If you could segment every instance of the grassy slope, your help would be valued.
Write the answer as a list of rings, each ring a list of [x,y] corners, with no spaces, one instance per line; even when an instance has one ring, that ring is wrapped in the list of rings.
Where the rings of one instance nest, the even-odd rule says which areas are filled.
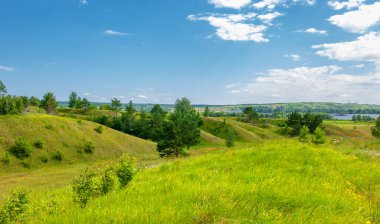
[[[8,149],[13,146],[16,139],[20,137],[25,137],[32,144],[39,139],[45,142],[43,149],[38,149],[34,147],[31,157],[23,161],[11,155],[11,161],[8,165],[0,161],[0,192],[19,183],[24,184],[41,185],[53,179],[59,182],[66,177],[70,177],[74,176],[82,169],[86,166],[95,162],[116,158],[122,153],[126,153],[140,160],[156,160],[158,156],[155,150],[155,144],[105,127],[102,134],[97,133],[94,129],[100,125],[86,121],[79,121],[75,119],[44,115],[23,115],[21,116],[0,116],[0,160],[3,160]],[[78,153],[87,139],[95,144],[95,149],[94,154]],[[52,155],[59,150],[64,153],[64,158],[62,162],[52,160]],[[45,156],[49,161],[45,164],[39,159]],[[30,165],[31,169],[29,170],[24,167],[23,163]]]
[[[276,128],[270,125],[269,124],[267,128],[263,128],[242,122],[237,121],[233,119],[211,118],[204,118],[204,123],[201,129],[206,132],[222,139],[226,139],[227,132],[230,128],[233,130],[235,137],[235,141],[242,142],[259,142],[266,139],[276,139],[280,137],[275,133]]]
[[[93,201],[88,208],[81,210],[72,204],[69,189],[58,190],[64,211],[56,216],[37,216],[35,220],[27,220],[42,223],[196,223],[359,223],[375,223],[380,221],[380,164],[364,158],[343,154],[333,149],[302,144],[292,140],[283,140],[267,143],[255,148],[234,149],[187,160],[180,160],[151,169],[140,172],[126,190],[116,192]]]

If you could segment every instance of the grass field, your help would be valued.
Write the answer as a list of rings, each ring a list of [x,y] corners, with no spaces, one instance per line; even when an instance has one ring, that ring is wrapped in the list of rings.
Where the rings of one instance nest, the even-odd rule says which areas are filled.
[[[311,145],[305,145],[293,140],[282,140],[242,149],[221,150],[213,154],[189,159],[181,159],[161,165],[156,168],[141,171],[126,190],[121,190],[95,200],[86,209],[81,209],[71,202],[71,194],[68,187],[57,190],[57,199],[61,202],[58,214],[37,216],[24,221],[39,223],[201,223],[375,223],[380,222],[380,163],[368,159],[345,154],[325,146],[318,147]],[[38,204],[43,204],[45,199],[42,193],[37,193],[33,196],[39,199]]]

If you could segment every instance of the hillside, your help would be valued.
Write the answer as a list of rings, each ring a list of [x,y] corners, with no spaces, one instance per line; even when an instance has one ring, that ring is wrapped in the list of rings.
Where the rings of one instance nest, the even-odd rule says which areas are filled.
[[[11,169],[11,171],[50,166],[65,164],[75,164],[102,160],[114,158],[125,152],[140,160],[149,160],[158,158],[155,148],[155,144],[114,130],[103,126],[100,134],[95,129],[101,126],[92,122],[54,116],[44,115],[20,115],[18,116],[0,116],[0,158],[3,162],[0,162],[0,167],[3,172]],[[23,160],[15,157],[10,151],[18,138],[25,138],[32,146],[32,150],[31,155]],[[94,146],[93,153],[86,153],[84,147],[89,144]],[[9,158],[9,163],[5,162],[7,151]],[[36,147],[37,142],[42,142],[42,147]],[[56,156],[59,152],[62,156],[61,161]]]
[[[57,191],[62,205],[56,215],[49,216],[36,216],[26,222],[50,223],[167,223],[168,219],[172,223],[378,223],[380,219],[379,215],[380,191],[380,164],[364,156],[347,155],[328,147],[318,147],[297,142],[293,140],[282,140],[242,149],[225,150],[215,154],[184,160],[180,160],[140,172],[126,190],[119,191],[95,200],[86,209],[80,209],[71,202],[71,195],[65,190]],[[38,197],[42,204],[44,199]]]

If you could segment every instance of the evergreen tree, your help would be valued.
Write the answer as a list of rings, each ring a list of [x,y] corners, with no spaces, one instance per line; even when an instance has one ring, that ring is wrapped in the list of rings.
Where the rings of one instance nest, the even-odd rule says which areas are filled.
[[[380,138],[380,116],[378,119],[377,117],[376,123],[374,127],[372,127],[372,135],[377,138]]]
[[[122,105],[121,101],[116,98],[115,98],[111,100],[111,110],[116,111],[117,111],[117,112],[121,110],[122,106]]]
[[[318,127],[315,131],[313,137],[313,143],[316,144],[324,144],[326,141],[326,136],[324,130],[322,128]]]
[[[151,113],[150,128],[150,138],[154,141],[159,141],[161,136],[163,135],[163,127],[167,113],[164,111],[160,105],[156,104],[157,105],[154,105],[150,113]]]
[[[206,106],[203,116],[205,117],[209,117],[210,113],[209,106]]]
[[[288,127],[292,128],[292,130],[291,134],[294,136],[298,136],[303,125],[303,119],[302,115],[298,112],[292,112],[292,113],[288,115],[288,118],[286,122],[288,126]]]
[[[226,145],[228,148],[233,147],[235,143],[234,144],[234,140],[235,136],[233,131],[232,128],[229,128],[227,132],[226,141]]]
[[[3,82],[0,80],[0,97],[4,97],[7,93],[7,89]]]
[[[53,113],[56,108],[58,105],[58,104],[55,97],[53,93],[49,92],[44,95],[42,100],[41,101],[41,107],[46,110],[47,113],[49,114]]]
[[[303,126],[300,130],[299,139],[301,142],[306,143],[310,141],[310,132],[308,127],[307,126]]]
[[[77,106],[78,98],[78,94],[76,92],[72,91],[69,97],[69,108],[75,108]]]

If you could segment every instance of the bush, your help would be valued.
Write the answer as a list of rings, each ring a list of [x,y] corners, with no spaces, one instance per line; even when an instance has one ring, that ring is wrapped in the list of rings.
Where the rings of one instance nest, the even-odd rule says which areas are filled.
[[[24,214],[27,210],[29,203],[29,195],[30,191],[25,189],[20,188],[12,192],[9,198],[5,200],[4,204],[1,206],[0,211],[0,223],[11,223],[16,222],[18,218]]]
[[[46,156],[40,156],[39,158],[41,162],[46,163],[48,162],[48,157]]]
[[[10,163],[10,157],[8,151],[7,153],[6,151],[5,156],[2,161],[5,165],[9,165]]]
[[[103,132],[103,126],[98,126],[98,127],[94,129],[97,133],[102,134]]]
[[[52,125],[46,125],[45,128],[49,130],[53,130],[54,129]]]
[[[234,136],[235,138],[233,130],[230,127],[227,132],[226,141],[226,145],[228,148],[233,147],[235,143],[234,142]]]
[[[313,143],[316,144],[324,144],[326,141],[326,136],[324,130],[322,128],[318,127],[314,132],[313,139]]]
[[[299,138],[298,137],[299,141],[300,141],[304,143],[310,142],[310,132],[308,127],[307,126],[303,126],[300,131]]]
[[[32,167],[30,163],[26,161],[21,161],[21,164],[24,168],[31,169]]]
[[[90,141],[85,141],[84,146],[83,144],[83,149],[85,153],[89,153],[89,154],[93,153],[95,149],[95,145]]]
[[[34,144],[35,147],[39,149],[43,149],[44,145],[45,144],[43,140],[37,140]]]
[[[115,173],[114,169],[111,167],[107,167],[103,172],[101,178],[101,193],[104,195],[113,190],[116,188],[118,180],[118,178]]]
[[[53,154],[52,159],[53,159],[57,161],[62,161],[64,157],[64,153],[61,151],[57,151]]]
[[[74,192],[73,199],[74,203],[77,203],[82,208],[86,207],[90,200],[100,195],[100,182],[98,178],[96,176],[95,172],[89,170],[85,170],[80,176],[75,179],[74,180],[72,184],[73,194]]]
[[[16,140],[15,144],[16,145],[11,148],[11,151],[17,158],[22,159],[26,158],[30,156],[32,151],[32,146],[27,140],[23,138],[20,138]]]
[[[116,167],[116,173],[119,180],[120,186],[121,187],[123,188],[127,186],[128,184],[133,178],[135,174],[135,164],[133,159],[126,154],[123,154],[120,159],[119,162]]]
[[[372,130],[372,135],[377,138],[380,138],[380,116],[376,121],[376,123],[374,127],[372,127],[371,132]]]

